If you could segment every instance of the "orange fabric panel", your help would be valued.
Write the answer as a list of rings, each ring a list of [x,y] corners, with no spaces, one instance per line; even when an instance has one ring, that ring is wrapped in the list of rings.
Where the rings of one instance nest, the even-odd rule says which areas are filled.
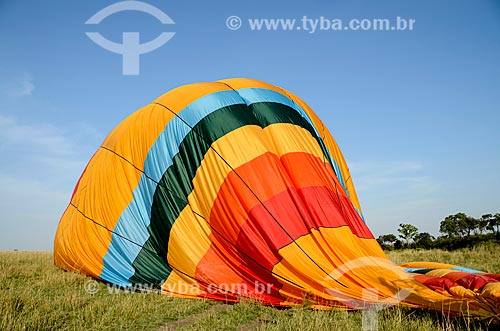
[[[80,213],[71,204],[62,216],[55,239],[56,246],[54,259],[57,266],[68,270],[80,269],[82,265],[88,266],[89,270],[81,270],[93,275],[99,275],[103,266],[102,260],[107,251],[115,225],[121,214],[133,198],[132,192],[138,184],[142,172],[134,168],[130,163],[141,169],[150,148],[173,115],[165,111],[162,107],[155,105],[149,105],[134,113],[117,126],[101,145],[107,149],[100,148],[93,156],[81,177],[70,203],[77,207]],[[82,264],[80,260],[88,257],[88,263]],[[130,144],[130,140],[137,140],[138,144]],[[85,238],[85,241],[71,239],[73,238]],[[103,226],[97,226],[92,220]],[[117,155],[108,150],[114,151]],[[88,217],[83,217],[82,213]],[[148,130],[143,129],[147,126]]]

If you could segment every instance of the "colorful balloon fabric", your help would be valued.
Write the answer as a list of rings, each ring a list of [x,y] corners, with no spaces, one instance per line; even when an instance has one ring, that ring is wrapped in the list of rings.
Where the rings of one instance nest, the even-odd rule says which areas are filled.
[[[61,268],[84,273],[109,284],[137,289],[153,286],[170,295],[235,302],[243,298],[252,298],[266,305],[287,306],[309,302],[315,307],[356,309],[371,304],[400,304],[443,311],[452,315],[465,314],[487,318],[499,318],[500,276],[467,270],[455,270],[449,265],[423,264],[397,266],[389,261],[365,223],[351,176],[342,154],[328,129],[312,110],[297,96],[281,88],[256,80],[242,78],[186,85],[170,91],[128,117],[111,132],[89,162],[77,184],[70,202],[59,223],[54,244],[55,265]]]

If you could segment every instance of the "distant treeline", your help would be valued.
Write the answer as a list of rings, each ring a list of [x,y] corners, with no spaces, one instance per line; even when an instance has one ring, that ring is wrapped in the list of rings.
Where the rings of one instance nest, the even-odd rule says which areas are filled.
[[[419,232],[418,228],[411,224],[401,223],[398,229],[398,236],[391,234],[380,235],[377,240],[384,250],[388,250],[408,248],[419,248],[426,249],[437,248],[451,250],[460,248],[471,247],[484,242],[495,242],[500,244],[500,213],[483,215],[479,218],[475,218],[462,213],[447,216],[440,224],[440,232],[442,235],[436,238],[427,232]]]

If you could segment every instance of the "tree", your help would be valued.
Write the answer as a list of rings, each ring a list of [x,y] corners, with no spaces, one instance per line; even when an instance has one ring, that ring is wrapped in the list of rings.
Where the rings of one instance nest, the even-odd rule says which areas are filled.
[[[421,232],[423,233],[418,233],[414,238],[415,243],[416,247],[427,249],[430,249],[435,239],[433,236],[426,232]]]
[[[399,237],[403,239],[405,242],[406,246],[408,246],[409,242],[414,239],[414,238],[418,233],[418,229],[414,226],[410,224],[407,224],[401,223],[397,231],[400,233]]]
[[[500,234],[500,213],[496,213],[493,218],[493,219],[490,224],[491,224],[492,227],[496,229],[495,232],[496,234]]]
[[[453,215],[449,215],[440,223],[440,227],[439,231],[449,238],[455,238],[460,237],[460,233],[456,220]]]
[[[490,229],[489,226],[489,221],[492,216],[491,214],[484,214],[486,215],[482,215],[480,219],[478,219],[478,225],[479,233],[482,234],[487,231],[493,231],[493,229]]]
[[[471,235],[473,233],[477,235],[479,232],[480,224],[479,220],[475,218],[470,216],[466,216],[465,223],[465,228],[467,235],[467,237]]]
[[[397,240],[397,237],[393,234],[388,234],[384,235],[378,237],[384,241],[382,242],[392,244]]]
[[[500,213],[496,213],[495,215],[490,214],[486,214],[481,216],[481,221],[486,223],[486,229],[487,229],[498,234],[500,233]]]
[[[456,214],[447,216],[440,224],[440,232],[444,234],[449,238],[460,238],[469,237],[473,232],[476,233],[479,226],[479,220],[472,217],[468,216],[464,213],[458,213]]]
[[[377,242],[380,244],[383,249],[388,249],[392,248],[394,243],[397,241],[397,237],[393,234],[388,234],[384,235],[380,235],[377,239]]]

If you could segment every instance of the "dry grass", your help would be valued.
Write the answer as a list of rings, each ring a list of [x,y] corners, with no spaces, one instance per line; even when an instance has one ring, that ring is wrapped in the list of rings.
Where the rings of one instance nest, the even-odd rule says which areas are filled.
[[[153,294],[128,293],[110,294],[103,284],[99,284],[99,291],[93,295],[86,292],[83,287],[90,278],[78,274],[61,271],[53,266],[51,253],[41,252],[0,252],[0,330],[157,330],[171,322],[184,319],[190,316],[198,316],[202,312],[219,303],[200,300],[179,299]],[[196,319],[190,325],[184,326],[183,330],[307,330],[315,331],[332,330],[362,330],[362,312],[328,311],[319,311],[299,307],[285,310],[281,310],[249,302],[243,302],[222,310],[215,310]],[[410,330],[421,331],[442,330],[451,331],[474,330],[488,330],[487,326],[462,320],[454,320],[428,312],[397,307],[379,312],[378,330],[396,331]],[[500,246],[490,245],[468,250],[449,252],[438,250],[425,251],[407,250],[400,252],[389,252],[389,257],[396,263],[415,261],[433,261],[450,263],[491,272],[500,272]]]

